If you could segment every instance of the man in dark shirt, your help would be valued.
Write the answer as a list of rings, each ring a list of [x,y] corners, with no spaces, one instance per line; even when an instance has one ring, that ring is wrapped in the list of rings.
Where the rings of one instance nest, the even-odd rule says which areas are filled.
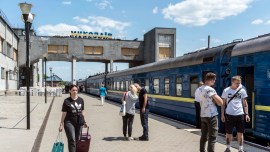
[[[149,140],[148,131],[148,117],[149,109],[147,93],[146,89],[141,87],[139,84],[135,83],[134,86],[138,89],[139,93],[139,98],[140,114],[141,124],[143,128],[143,134],[142,136],[137,139],[143,141],[147,141]]]

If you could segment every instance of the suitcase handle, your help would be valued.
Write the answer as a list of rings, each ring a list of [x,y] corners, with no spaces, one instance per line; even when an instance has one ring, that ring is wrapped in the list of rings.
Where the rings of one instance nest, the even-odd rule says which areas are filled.
[[[87,128],[87,135],[89,135],[89,126],[85,127],[82,127],[81,132],[81,137],[82,135],[83,128]]]

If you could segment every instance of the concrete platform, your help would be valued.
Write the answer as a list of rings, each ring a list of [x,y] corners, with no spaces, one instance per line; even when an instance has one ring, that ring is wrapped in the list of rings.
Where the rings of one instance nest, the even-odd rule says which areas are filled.
[[[122,133],[122,118],[118,115],[119,107],[111,102],[106,102],[102,107],[99,98],[93,97],[86,94],[79,94],[85,101],[86,119],[89,125],[92,138],[90,150],[92,152],[123,152],[127,151],[132,152],[162,152],[166,151],[171,152],[199,152],[199,145],[200,135],[198,135],[199,130],[197,130],[189,126],[155,116],[151,115],[149,119],[149,129],[150,141],[124,141]],[[1,151],[8,152],[39,152],[50,152],[57,135],[61,117],[61,109],[63,101],[69,94],[63,94],[62,97],[48,97],[48,103],[44,104],[44,97],[35,96],[31,98],[31,108],[33,110],[31,114],[31,130],[26,130],[26,120],[24,119],[26,108],[25,100],[26,97],[19,96],[6,97],[2,96],[0,102],[0,106],[4,108],[0,112],[0,143]],[[142,128],[140,122],[139,114],[136,114],[134,119],[133,130],[133,137],[139,137],[142,133]],[[225,150],[226,146],[220,143],[216,143],[216,152],[222,152]],[[252,152],[263,152],[265,151],[254,148],[244,146],[245,150]],[[63,132],[63,137],[65,145],[65,151],[68,151],[65,132]],[[237,149],[232,149],[232,152],[237,152]],[[43,119],[47,120],[47,124],[44,123]],[[49,111],[47,117],[45,115]],[[52,106],[50,110],[50,105]]]

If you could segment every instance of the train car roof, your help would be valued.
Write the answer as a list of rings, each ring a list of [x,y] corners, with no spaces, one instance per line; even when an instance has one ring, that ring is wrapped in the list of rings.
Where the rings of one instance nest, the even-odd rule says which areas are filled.
[[[124,70],[117,72],[110,73],[106,76],[109,78],[110,77],[134,74],[138,73],[142,73],[147,72],[156,71],[173,68],[180,67],[182,67],[194,65],[205,63],[207,63],[203,60],[212,56],[214,61],[219,52],[227,48],[236,44],[237,43],[228,43],[230,44],[226,44],[216,47],[215,47],[208,49],[204,49],[193,52],[188,53],[182,56],[165,60],[160,61],[139,66]]]
[[[236,44],[232,51],[232,56],[238,56],[248,54],[257,53],[255,52],[269,51],[270,49],[270,33],[268,34],[262,35],[255,38],[250,39],[240,43]]]

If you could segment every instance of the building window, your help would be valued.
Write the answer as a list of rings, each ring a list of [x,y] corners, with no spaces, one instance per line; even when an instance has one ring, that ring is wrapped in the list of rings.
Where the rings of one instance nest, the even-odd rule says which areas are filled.
[[[5,70],[2,66],[1,69],[1,79],[5,79]]]
[[[124,56],[132,56],[139,55],[139,51],[138,48],[121,48],[121,54]]]
[[[190,79],[190,95],[191,97],[195,97],[195,92],[198,87],[199,80],[197,76],[191,76]]]
[[[177,77],[176,80],[176,96],[182,96],[182,78],[181,77]]]
[[[158,36],[158,40],[159,54],[159,58],[160,60],[167,59],[171,57],[171,46],[173,46],[173,35],[165,34],[161,34]]]
[[[169,59],[171,55],[170,56],[170,52],[171,48],[170,47],[166,48],[168,47],[159,47],[159,59]]]
[[[9,80],[13,80],[13,72],[11,71],[9,71]]]
[[[97,55],[102,55],[103,53],[103,46],[84,46],[84,54]]]
[[[3,52],[3,40],[0,36],[0,52]]]
[[[145,79],[145,87],[144,87],[148,93],[149,91],[149,79]]]
[[[18,51],[15,49],[13,49],[13,57],[14,61],[17,61],[17,57]]]
[[[48,45],[48,53],[51,54],[67,54],[68,52],[68,46],[66,45]]]
[[[11,58],[11,50],[12,46],[11,45],[7,43],[7,50],[6,55]]]
[[[153,93],[155,94],[159,94],[159,79],[154,79],[154,88]]]
[[[169,78],[165,78],[165,81],[164,86],[165,90],[164,94],[166,95],[170,95],[170,91],[169,93],[170,87],[170,79]]]

